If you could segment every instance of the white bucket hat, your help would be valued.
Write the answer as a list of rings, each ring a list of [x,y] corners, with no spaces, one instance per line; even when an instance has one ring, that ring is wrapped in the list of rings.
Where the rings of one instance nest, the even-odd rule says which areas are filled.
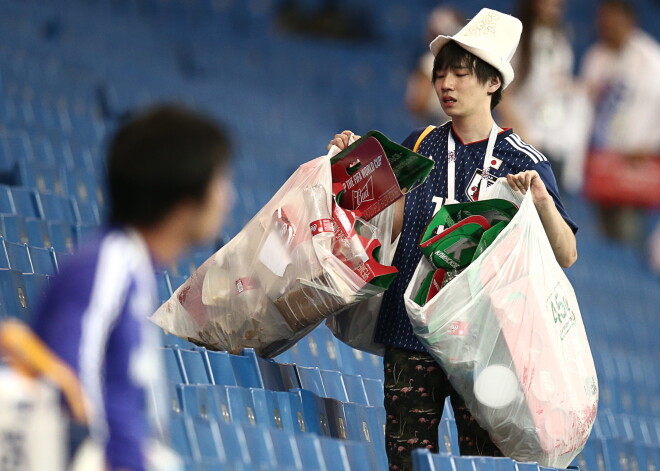
[[[514,80],[514,72],[511,66],[510,61],[517,48],[522,30],[522,23],[515,17],[488,8],[484,8],[457,33],[453,36],[439,35],[430,43],[430,49],[435,57],[443,46],[453,40],[465,49],[494,67],[503,75],[503,90]]]

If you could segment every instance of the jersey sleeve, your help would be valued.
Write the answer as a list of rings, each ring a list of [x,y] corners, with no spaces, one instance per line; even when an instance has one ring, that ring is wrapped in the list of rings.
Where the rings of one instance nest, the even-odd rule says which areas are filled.
[[[558,187],[554,174],[548,161],[543,161],[536,164],[535,169],[543,181],[549,193],[552,197],[559,212],[562,217],[570,227],[574,234],[578,231],[578,226],[568,214],[560,198]]]

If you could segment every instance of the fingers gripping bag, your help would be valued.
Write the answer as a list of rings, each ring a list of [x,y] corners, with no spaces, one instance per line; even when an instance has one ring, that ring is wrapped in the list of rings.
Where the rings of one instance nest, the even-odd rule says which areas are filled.
[[[597,413],[598,387],[594,364],[574,290],[556,260],[529,192],[510,222],[497,226],[494,239],[455,277],[425,297],[419,295],[424,282],[436,268],[429,257],[422,258],[405,294],[405,305],[416,334],[429,352],[442,366],[456,390],[462,395],[471,413],[505,455],[519,461],[534,461],[544,466],[566,468],[585,445]],[[484,197],[502,198],[509,185],[499,180]]]
[[[378,187],[376,165],[368,165],[359,142],[336,156],[327,155],[302,164],[271,199],[237,235],[197,269],[152,316],[151,320],[168,332],[210,349],[238,353],[245,347],[253,347],[260,356],[273,357],[289,348],[328,317],[384,291],[396,276],[396,268],[379,263],[380,244],[378,228],[362,217],[362,209],[369,209],[375,215],[384,208],[373,208],[383,200],[374,197],[373,189]],[[334,181],[333,162],[362,155],[364,165],[362,173],[371,185],[359,198],[353,198],[349,210],[338,203],[333,188],[342,189],[341,180]],[[372,143],[370,158],[378,161],[381,167],[387,168],[389,156],[379,144],[375,148]],[[357,184],[357,177],[350,180]]]

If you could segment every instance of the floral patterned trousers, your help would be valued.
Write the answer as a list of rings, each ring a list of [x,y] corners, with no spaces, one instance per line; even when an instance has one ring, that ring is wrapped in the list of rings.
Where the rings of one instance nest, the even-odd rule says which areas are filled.
[[[434,452],[438,452],[438,428],[442,415],[445,398],[450,396],[457,426],[460,454],[476,456],[503,456],[486,431],[480,427],[467,408],[461,396],[455,391],[440,365],[427,353],[421,353],[393,347],[387,347],[384,358],[384,385],[385,397],[384,404],[387,416],[386,429],[386,446],[390,470],[412,471],[411,449],[425,447]],[[458,450],[451,451],[458,455]]]

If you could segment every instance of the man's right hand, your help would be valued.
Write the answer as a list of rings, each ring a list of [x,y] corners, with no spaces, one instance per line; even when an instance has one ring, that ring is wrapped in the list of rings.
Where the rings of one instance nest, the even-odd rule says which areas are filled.
[[[349,146],[349,140],[353,135],[356,140],[360,138],[360,136],[355,135],[351,130],[346,130],[339,134],[336,134],[334,138],[330,142],[327,147],[328,151],[335,144],[340,150],[344,150],[345,148]]]

